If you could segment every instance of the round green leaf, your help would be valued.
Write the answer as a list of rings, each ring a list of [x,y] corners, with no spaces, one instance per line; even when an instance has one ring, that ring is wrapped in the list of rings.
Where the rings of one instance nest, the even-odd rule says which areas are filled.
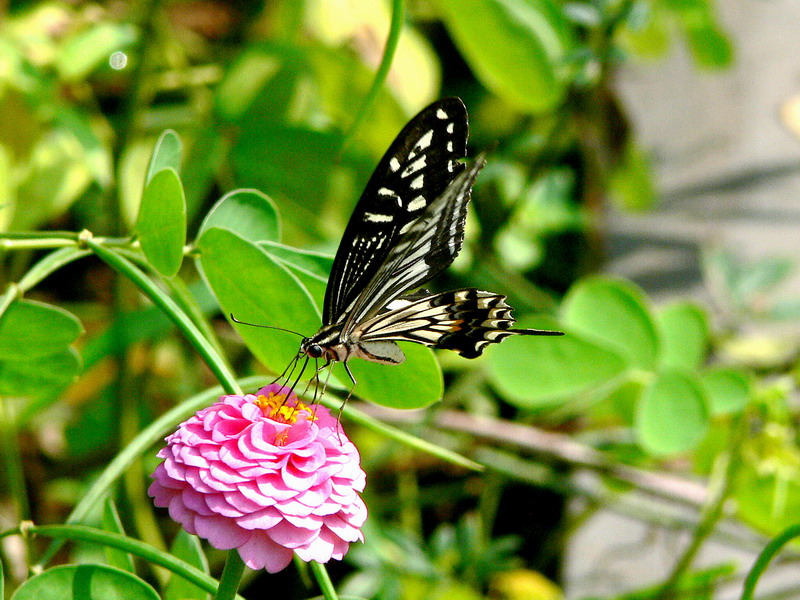
[[[83,331],[80,321],[70,313],[63,309],[43,303],[26,300],[16,300],[0,317],[0,360],[29,360],[60,352],[77,339]]]
[[[681,368],[691,370],[698,368],[704,361],[706,354],[708,338],[708,323],[705,311],[693,303],[683,302],[676,302],[665,307],[657,313],[656,318],[659,328],[661,343],[661,365],[668,368]]]
[[[692,449],[704,436],[709,426],[709,413],[703,389],[696,379],[686,374],[675,371],[667,371],[657,376],[645,389],[636,416],[636,430],[640,443],[644,449],[655,455],[670,455]]]
[[[545,112],[553,108],[563,97],[565,86],[557,73],[557,68],[564,58],[569,43],[566,34],[570,29],[558,10],[549,0],[438,0],[444,22],[459,49],[482,83],[511,104],[522,110],[535,113]]]
[[[214,227],[206,230],[197,242],[201,252],[200,263],[205,278],[227,317],[232,313],[237,319],[251,323],[287,328],[306,336],[312,335],[319,329],[321,322],[318,310],[308,292],[294,275],[255,244],[228,230]],[[233,325],[259,360],[266,366],[280,373],[296,354],[300,340],[298,336],[279,331],[243,325]]]
[[[167,129],[163,132],[156,143],[150,161],[147,172],[145,183],[149,183],[155,174],[166,168],[171,168],[178,172],[180,168],[182,149],[182,144],[178,135],[175,131]]]
[[[595,388],[622,373],[626,367],[625,361],[614,351],[596,344],[577,333],[568,331],[563,337],[511,337],[498,346],[487,351],[490,378],[494,385],[507,400],[520,408],[531,409],[559,404],[577,394]],[[551,322],[538,321],[523,321],[522,326],[545,328],[559,328]]]
[[[214,227],[230,230],[250,242],[277,241],[280,237],[281,228],[278,212],[271,198],[257,190],[243,189],[230,192],[221,198],[212,208],[203,221],[198,234],[198,239],[207,230]]]
[[[574,285],[568,293],[562,305],[562,322],[568,327],[612,349],[623,357],[630,366],[649,370],[655,368],[659,347],[659,341],[656,328],[647,305],[645,296],[641,290],[632,284],[624,281],[602,277],[590,277]]]
[[[386,365],[374,363],[360,359],[353,359],[348,363],[358,383],[354,391],[359,397],[383,406],[406,409],[423,408],[441,399],[443,392],[443,378],[440,366],[432,352],[426,347],[411,343],[400,344],[407,359],[399,365]],[[350,381],[342,365],[338,364],[335,368],[335,374],[339,381],[350,385]]]
[[[183,259],[183,248],[186,241],[186,206],[181,181],[176,171],[170,167],[166,167],[156,173],[145,187],[142,197],[136,228],[138,232],[142,250],[150,264],[164,276],[171,277],[178,273]]]
[[[71,383],[78,373],[81,365],[80,357],[74,348],[66,348],[58,352],[25,360],[0,360],[0,395],[15,395],[22,396],[35,395],[65,386]]]
[[[132,574],[114,567],[103,565],[85,564],[83,565],[67,565],[55,567],[25,581],[12,596],[12,600],[132,600],[160,600],[158,594],[149,584]]]
[[[750,399],[751,388],[750,381],[746,374],[732,368],[717,368],[704,374],[702,381],[709,399],[712,414],[726,414],[735,413],[743,409]]]
[[[630,378],[621,381],[609,391],[602,389],[598,401],[591,409],[591,415],[593,419],[597,419],[602,422],[606,422],[610,419],[616,421],[620,420],[630,427],[634,425],[636,410],[639,404],[645,385],[640,379]]]

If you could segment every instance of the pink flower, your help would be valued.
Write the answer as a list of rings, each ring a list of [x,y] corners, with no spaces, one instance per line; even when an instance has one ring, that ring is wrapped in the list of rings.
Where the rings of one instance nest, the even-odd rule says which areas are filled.
[[[216,549],[236,549],[248,567],[274,573],[286,567],[295,553],[303,560],[324,563],[333,558],[341,560],[352,542],[364,540],[360,528],[366,520],[366,508],[358,493],[364,490],[365,477],[357,450],[325,406],[306,406],[285,388],[275,383],[245,396],[227,395],[181,424],[157,455],[165,459],[156,469],[148,492],[157,507],[168,507],[170,516],[188,531],[208,540]]]

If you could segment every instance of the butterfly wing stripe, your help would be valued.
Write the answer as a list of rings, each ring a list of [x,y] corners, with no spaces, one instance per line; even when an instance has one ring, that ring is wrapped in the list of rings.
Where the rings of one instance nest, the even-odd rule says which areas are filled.
[[[323,325],[343,322],[375,274],[381,269],[394,246],[409,224],[423,213],[429,201],[441,195],[452,181],[466,166],[459,161],[466,155],[468,128],[466,109],[460,99],[448,98],[435,103],[423,110],[406,125],[393,142],[371,176],[346,228],[333,264],[325,296],[323,312]]]

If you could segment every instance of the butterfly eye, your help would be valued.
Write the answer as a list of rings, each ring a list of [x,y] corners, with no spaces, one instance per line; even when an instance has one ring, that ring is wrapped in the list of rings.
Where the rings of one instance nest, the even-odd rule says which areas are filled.
[[[323,354],[323,350],[320,345],[316,344],[310,344],[306,349],[306,353],[309,357],[314,358],[320,358]]]

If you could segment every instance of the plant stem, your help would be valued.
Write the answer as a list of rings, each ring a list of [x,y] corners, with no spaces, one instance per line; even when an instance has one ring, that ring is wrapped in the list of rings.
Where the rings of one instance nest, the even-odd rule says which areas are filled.
[[[20,453],[17,437],[16,417],[12,413],[9,404],[10,400],[6,398],[0,398],[0,418],[3,422],[0,426],[0,444],[8,489],[16,507],[16,519],[25,520],[30,518],[30,505],[26,488],[22,457]]]
[[[724,516],[724,507],[730,493],[732,482],[739,464],[738,455],[739,443],[744,436],[742,420],[732,423],[733,433],[730,446],[722,458],[724,462],[724,472],[718,489],[715,495],[711,498],[704,516],[698,525],[691,542],[675,565],[672,571],[656,597],[656,600],[669,600],[675,596],[680,581],[683,576],[691,567],[692,563],[703,544],[713,532],[716,525]]]
[[[753,599],[756,586],[760,578],[772,560],[787,543],[795,538],[800,537],[800,522],[787,528],[770,541],[758,557],[747,576],[743,588],[741,600],[751,600]]]
[[[215,592],[218,588],[218,582],[199,569],[169,554],[141,541],[119,534],[81,525],[52,525],[38,526],[32,525],[26,528],[27,533],[63,540],[79,540],[92,542],[121,550],[141,558],[151,563],[165,568],[210,593]],[[3,533],[4,535],[20,533],[20,528]]]
[[[325,599],[328,600],[338,600],[338,596],[331,580],[324,565],[315,561],[310,561],[309,564],[310,568],[314,575]]]
[[[102,246],[93,239],[89,239],[86,243],[98,257],[114,269],[127,277],[157,306],[168,316],[198,352],[225,389],[227,393],[240,394],[241,390],[233,374],[228,368],[225,362],[196,326],[180,309],[173,299],[168,296],[150,279],[132,263],[115,252]]]
[[[399,40],[405,18],[405,0],[392,0],[392,12],[390,28],[382,58],[370,88],[359,111],[345,136],[339,155],[341,157],[352,142],[358,129],[368,114],[375,102],[388,75]]]
[[[232,600],[235,596],[238,589],[245,566],[237,550],[233,549],[228,551],[227,557],[221,578],[215,595],[213,600]]]

